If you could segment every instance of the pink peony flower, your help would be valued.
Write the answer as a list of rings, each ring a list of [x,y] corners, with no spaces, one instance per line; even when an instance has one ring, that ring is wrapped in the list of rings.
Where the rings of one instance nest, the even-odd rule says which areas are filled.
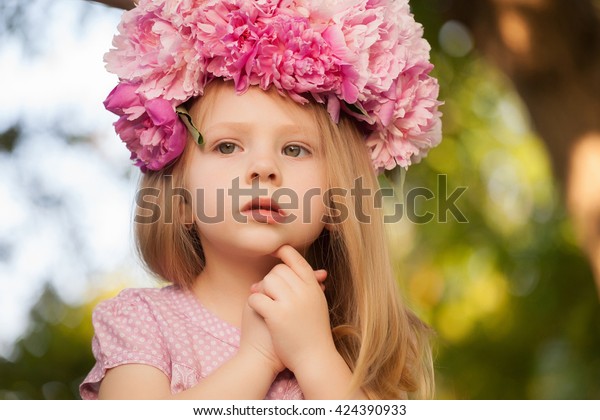
[[[428,75],[432,66],[428,63],[423,63],[406,71],[395,81],[389,92],[381,97],[390,99],[380,102],[374,101],[369,104],[369,110],[374,114],[381,125],[380,133],[369,137],[367,144],[371,151],[375,169],[379,170],[392,168],[397,164],[405,168],[423,158],[429,149],[438,145],[441,140],[441,113],[437,110],[441,102],[437,100],[439,89],[437,81]]]
[[[268,37],[269,28],[261,27],[257,17],[259,10],[255,9],[244,10],[240,9],[228,10],[226,1],[215,6],[215,10],[208,9],[206,15],[206,22],[201,18],[199,37],[201,44],[201,48],[211,52],[206,71],[216,77],[220,77],[234,81],[237,92],[245,92],[250,86],[249,80],[253,69],[253,65],[260,43],[264,37]]]
[[[194,47],[195,41],[191,36],[191,30],[184,26],[176,26],[169,17],[175,16],[173,7],[166,9],[165,0],[151,0],[141,2],[137,7],[124,13],[119,28],[120,34],[113,39],[113,48],[105,56],[107,70],[116,74],[120,79],[139,84],[139,92],[150,98],[162,97],[167,100],[175,99],[183,101],[198,94],[200,78],[203,68],[202,61]],[[184,9],[181,4],[178,9]],[[169,12],[165,17],[165,11]]]
[[[116,131],[124,142],[131,153],[131,157],[142,170],[158,170],[167,165],[181,154],[186,143],[187,133],[185,126],[176,113],[172,104],[168,101],[161,98],[147,100],[137,92],[140,86],[127,83],[120,83],[113,89],[104,102],[106,109],[121,117],[115,124]]]
[[[340,64],[340,60],[331,53],[331,48],[319,31],[315,31],[310,25],[309,21],[304,18],[292,18],[285,16],[274,19],[271,23],[274,29],[274,33],[277,43],[274,48],[264,47],[263,51],[272,57],[272,82],[278,89],[299,95],[303,93],[312,93],[320,102],[324,102],[319,94],[323,92],[339,92],[342,78]],[[295,99],[303,103],[306,99],[300,97]]]

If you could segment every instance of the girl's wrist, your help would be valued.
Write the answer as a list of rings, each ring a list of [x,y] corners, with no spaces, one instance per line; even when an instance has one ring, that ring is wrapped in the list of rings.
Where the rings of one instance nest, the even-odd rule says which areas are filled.
[[[353,374],[343,358],[333,345],[333,349],[329,349],[319,355],[313,355],[314,359],[298,367],[297,371],[294,371],[295,376],[303,392],[306,399],[362,399],[366,398],[365,394],[360,390],[354,390],[350,389]]]
[[[289,369],[293,371],[296,376],[299,372],[300,373],[314,370],[315,366],[322,365],[324,368],[323,372],[326,372],[326,368],[329,363],[336,360],[341,357],[332,340],[330,341],[332,342],[324,343],[320,346],[315,346],[309,351],[302,353],[301,357],[298,357],[293,366],[288,366]]]
[[[274,360],[256,349],[248,348],[241,346],[236,356],[241,360],[244,366],[253,366],[256,370],[258,374],[262,374],[269,375],[273,381],[280,372],[285,368],[278,360]]]

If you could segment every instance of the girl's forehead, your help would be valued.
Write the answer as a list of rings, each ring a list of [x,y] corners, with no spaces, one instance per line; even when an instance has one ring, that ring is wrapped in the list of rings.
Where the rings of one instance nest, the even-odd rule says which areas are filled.
[[[252,87],[242,94],[237,94],[232,85],[221,85],[213,92],[209,92],[192,107],[191,114],[202,130],[229,129],[236,129],[245,130],[258,126],[292,134],[296,133],[305,133],[309,131],[318,131],[316,122],[314,106],[304,106],[272,90],[265,91],[258,87]]]

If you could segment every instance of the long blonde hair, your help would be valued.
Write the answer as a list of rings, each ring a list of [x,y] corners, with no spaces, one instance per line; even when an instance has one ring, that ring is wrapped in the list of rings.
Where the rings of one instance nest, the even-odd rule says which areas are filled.
[[[314,268],[325,268],[328,272],[326,294],[330,310],[330,319],[336,347],[354,374],[350,391],[360,388],[372,399],[433,398],[433,370],[430,346],[430,329],[402,302],[390,260],[382,211],[375,204],[373,199],[358,200],[351,194],[341,194],[329,199],[332,220],[331,229],[325,230],[309,249],[307,259]],[[202,270],[205,262],[199,237],[194,227],[185,194],[168,196],[164,191],[184,186],[186,163],[194,143],[190,140],[182,156],[172,165],[161,171],[143,174],[139,190],[155,191],[150,201],[162,209],[159,220],[153,223],[136,223],[136,243],[141,258],[150,270],[167,281],[188,289]],[[338,125],[334,124],[324,107],[310,103],[317,126],[321,134],[327,168],[328,186],[350,192],[359,177],[363,186],[374,194],[379,187],[361,134],[352,120],[342,116]],[[225,83],[215,81],[208,85],[204,95],[199,99],[207,108]],[[370,219],[368,223],[359,220],[357,210]],[[338,214],[345,214],[344,220],[335,220]],[[166,217],[173,217],[172,223],[165,223]],[[169,206],[176,210],[168,215]]]

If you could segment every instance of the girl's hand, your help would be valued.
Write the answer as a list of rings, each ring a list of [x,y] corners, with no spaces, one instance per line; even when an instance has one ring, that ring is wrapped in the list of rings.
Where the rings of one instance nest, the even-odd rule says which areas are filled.
[[[286,368],[277,355],[273,346],[271,335],[267,327],[263,318],[259,315],[246,303],[243,313],[239,354],[249,358],[252,363],[264,364],[266,368],[272,370],[274,376]]]
[[[281,259],[283,263],[276,266],[258,283],[252,287],[253,294],[248,299],[249,306],[257,312],[264,319],[271,334],[275,351],[285,366],[294,372],[333,352],[337,353],[332,337],[329,319],[328,307],[321,283],[326,278],[326,272],[322,270],[314,271],[301,254],[289,245],[283,245],[272,255]]]

